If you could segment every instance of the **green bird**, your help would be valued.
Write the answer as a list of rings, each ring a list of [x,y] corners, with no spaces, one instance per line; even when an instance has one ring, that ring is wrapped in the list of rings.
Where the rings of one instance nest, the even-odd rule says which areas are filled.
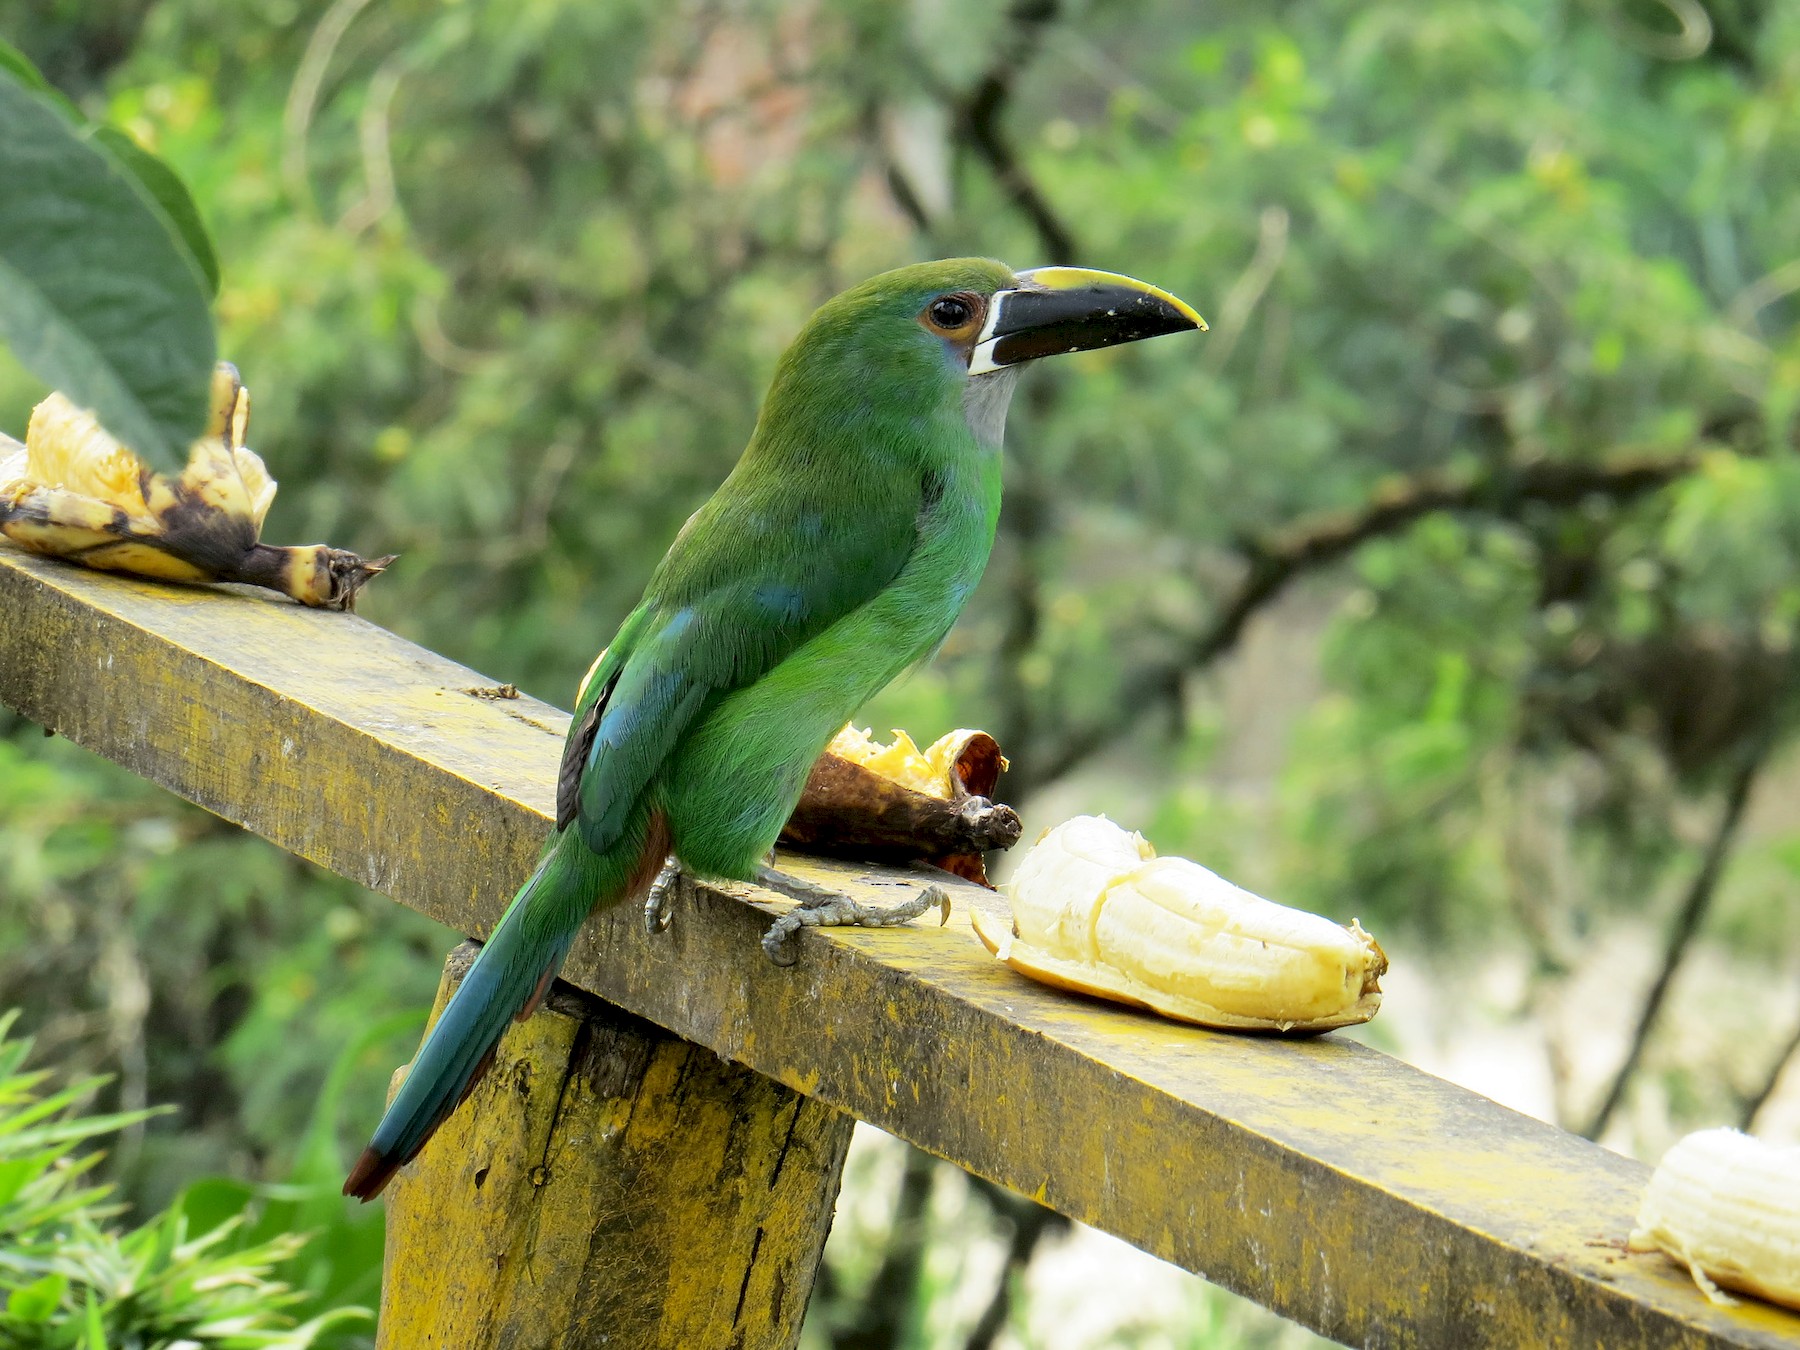
[[[763,882],[802,902],[767,948],[804,923],[898,923],[944,897],[930,890],[896,910],[857,906],[770,869],[771,850],[824,746],[867,699],[939,646],[986,568],[1001,503],[1001,436],[1020,364],[1041,357],[1206,327],[1190,306],[1154,286],[1115,274],[1059,266],[1017,272],[992,259],[958,259],[907,266],[869,279],[820,307],[782,357],[747,449],[724,483],[679,532],[636,606],[583,681],[559,773],[556,824],[542,855],[433,1028],[343,1190],[368,1201],[417,1153],[485,1070],[509,1021],[529,1015],[560,969],[580,927],[593,910],[649,892],[652,913],[663,906],[677,867],[699,876]]]

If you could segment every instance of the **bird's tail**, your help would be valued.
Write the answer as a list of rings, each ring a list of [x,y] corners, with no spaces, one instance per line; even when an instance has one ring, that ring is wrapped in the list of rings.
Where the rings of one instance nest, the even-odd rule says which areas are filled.
[[[606,888],[603,863],[567,835],[557,840],[513,900],[421,1046],[402,1085],[345,1182],[343,1193],[367,1201],[379,1194],[396,1170],[411,1160],[487,1070],[509,1021],[529,1016],[560,969],[582,922]]]

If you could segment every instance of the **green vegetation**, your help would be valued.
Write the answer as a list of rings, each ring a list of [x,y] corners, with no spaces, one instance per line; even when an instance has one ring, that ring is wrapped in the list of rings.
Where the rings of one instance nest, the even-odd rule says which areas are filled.
[[[995,564],[939,659],[868,710],[876,728],[986,726],[1002,739],[1029,834],[1076,809],[1105,810],[1268,895],[1367,923],[1418,983],[1370,1032],[1436,1068],[1525,1054],[1538,1110],[1648,1157],[1685,1129],[1735,1120],[1793,1133],[1800,957],[1800,829],[1791,788],[1800,655],[1800,9],[1768,0],[1295,0],[1273,4],[1020,0],[988,7],[836,0],[813,5],[321,0],[0,0],[0,29],[89,117],[116,125],[183,176],[219,246],[218,343],[256,396],[256,447],[283,485],[265,535],[403,556],[366,594],[368,618],[564,705],[665,544],[742,448],[775,355],[815,303],[861,275],[919,257],[985,252],[1024,266],[1068,259],[1150,278],[1194,302],[1214,325],[1207,338],[1099,353],[1027,375],[1008,433],[1008,500]],[[448,936],[0,715],[0,1004],[17,1004],[58,1078],[113,1073],[107,1108],[177,1107],[125,1134],[106,1168],[147,1213],[205,1174],[285,1180],[307,1149],[349,1150],[314,1103],[341,1049],[363,1026],[425,1008]],[[340,1066],[347,1117],[370,1122],[411,1030],[368,1042]],[[829,1288],[815,1334],[853,1325],[869,1278],[910,1237],[874,1234]],[[17,435],[42,386],[0,357],[0,427]],[[881,1344],[960,1344],[977,1317],[917,1315]],[[898,1287],[951,1296],[925,1260]]]
[[[23,1070],[31,1042],[9,1038],[17,1011],[0,1015],[0,1296],[0,1335],[16,1350],[103,1350],[110,1346],[183,1346],[213,1350],[309,1350],[331,1327],[367,1320],[368,1313],[341,1306],[298,1325],[285,1313],[308,1298],[272,1277],[279,1268],[298,1264],[308,1238],[277,1227],[273,1236],[253,1237],[244,1194],[203,1182],[167,1211],[126,1232],[115,1226],[119,1207],[108,1202],[110,1186],[83,1184],[101,1155],[76,1152],[85,1142],[140,1123],[154,1111],[82,1117],[72,1110],[101,1085],[88,1079],[47,1096],[40,1094],[49,1072]]]

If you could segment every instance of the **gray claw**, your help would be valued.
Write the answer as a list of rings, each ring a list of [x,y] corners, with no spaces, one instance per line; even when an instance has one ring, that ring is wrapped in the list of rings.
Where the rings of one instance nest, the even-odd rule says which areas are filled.
[[[791,940],[803,928],[837,926],[888,927],[904,924],[935,907],[940,910],[940,923],[947,923],[951,910],[951,898],[947,888],[934,884],[927,885],[901,904],[880,907],[862,904],[854,899],[765,867],[758,872],[758,882],[797,901],[796,907],[775,920],[762,939],[762,947],[771,961],[782,966],[792,965],[798,957]]]
[[[643,922],[646,933],[653,936],[667,929],[671,922],[676,885],[680,875],[680,865],[675,856],[670,854],[651,885],[644,904]]]

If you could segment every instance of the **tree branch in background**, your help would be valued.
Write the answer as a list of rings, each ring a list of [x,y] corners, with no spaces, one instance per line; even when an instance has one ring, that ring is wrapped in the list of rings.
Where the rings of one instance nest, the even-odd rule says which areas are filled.
[[[877,100],[871,100],[862,107],[859,119],[860,133],[880,171],[891,200],[922,240],[931,241],[934,233],[929,211],[920,192],[884,138],[882,126],[883,108]]]
[[[1760,1087],[1747,1098],[1740,1113],[1740,1128],[1747,1132],[1751,1131],[1761,1110],[1773,1096],[1785,1072],[1791,1064],[1800,1063],[1800,1024],[1797,1024],[1794,1031],[1781,1051],[1772,1062],[1767,1075]]]
[[[928,1235],[927,1211],[938,1160],[909,1145],[883,1257],[852,1320],[831,1332],[831,1350],[894,1350],[902,1343],[908,1317],[915,1306]]]
[[[368,5],[371,0],[335,0],[312,32],[289,90],[282,121],[283,139],[281,166],[282,180],[295,208],[314,215],[318,211],[308,168],[308,142],[310,129],[330,62],[351,23]]]
[[[1138,669],[1127,680],[1114,701],[1114,716],[1068,736],[1059,744],[1027,756],[1023,746],[1008,787],[1018,799],[1062,777],[1111,744],[1148,712],[1167,709],[1180,698],[1184,677],[1211,664],[1234,648],[1250,619],[1272,603],[1297,579],[1342,559],[1367,542],[1398,533],[1434,512],[1476,513],[1511,519],[1530,506],[1573,507],[1594,496],[1616,504],[1631,502],[1693,472],[1699,461],[1695,455],[1623,455],[1595,464],[1545,462],[1487,470],[1475,476],[1425,472],[1385,486],[1359,507],[1313,515],[1238,545],[1246,567],[1240,582],[1223,598],[1212,620],[1170,659]]]
[[[1032,178],[1005,133],[1002,121],[1018,80],[1041,49],[1045,35],[1060,16],[1060,0],[1016,0],[1007,13],[1006,26],[986,70],[960,101],[938,89],[937,97],[951,105],[952,137],[988,168],[1007,200],[1025,217],[1037,235],[1045,264],[1076,262],[1079,250],[1073,233]],[[1041,627],[1040,547],[1050,523],[1050,503],[1028,465],[1014,463],[1008,468],[1009,490],[1000,529],[1015,548],[1006,626],[999,655],[1001,744],[1027,745],[1033,737],[1035,698],[1026,686],[1024,664],[1035,647]],[[1028,395],[1033,417],[1049,416],[1057,396],[1054,386],[1040,383]],[[915,214],[900,190],[907,186],[889,170],[896,199],[924,233],[928,230],[922,212]]]
[[[991,1299],[965,1342],[965,1350],[989,1350],[1007,1323],[1012,1303],[1014,1280],[1026,1269],[1041,1239],[1067,1230],[1071,1222],[1066,1217],[972,1174],[968,1178],[972,1187],[1011,1228],[1006,1256]]]
[[[1694,936],[1709,909],[1758,774],[1771,747],[1772,737],[1766,736],[1748,749],[1728,788],[1726,802],[1712,838],[1667,937],[1659,970],[1646,996],[1626,1054],[1589,1124],[1580,1132],[1589,1139],[1597,1139],[1609,1123],[1639,1065],[1649,1037]]]
[[[987,69],[955,113],[955,135],[989,168],[1003,193],[1034,227],[1045,255],[1043,263],[1066,264],[1077,262],[1078,249],[1074,236],[1027,171],[1002,128],[1002,116],[1013,95],[1016,80],[1038,52],[1046,31],[1059,18],[1060,0],[1015,0],[1008,13],[1008,26]]]
[[[918,1302],[920,1278],[929,1237],[928,1208],[937,1171],[947,1165],[918,1149],[909,1147],[895,1203],[893,1217],[882,1259],[852,1320],[833,1330],[830,1337],[831,1350],[894,1350],[906,1340],[907,1322]],[[965,1342],[965,1350],[989,1350],[1008,1322],[1016,1279],[1028,1265],[1041,1241],[1068,1229],[1068,1218],[970,1173],[966,1178],[977,1195],[1009,1229],[1005,1258],[992,1295]]]
[[[1252,258],[1220,302],[1218,316],[1201,356],[1202,369],[1210,376],[1216,377],[1230,359],[1257,306],[1265,296],[1287,252],[1290,218],[1286,208],[1271,206],[1263,209],[1259,217],[1258,239]]]
[[[1005,623],[995,657],[992,692],[997,704],[995,722],[1001,747],[1030,745],[1035,741],[1038,724],[1036,715],[1041,698],[1028,676],[1029,659],[1038,645],[1042,627],[1042,582],[1045,571],[1044,542],[1054,519],[1054,507],[1037,472],[1022,460],[1013,460],[1006,466],[1009,479],[1000,528],[1009,548],[1007,585],[1005,591]],[[1046,382],[1038,382],[1029,392],[1034,417],[1045,415],[1055,396]]]
[[[1008,14],[1009,30],[988,69],[954,113],[952,135],[989,168],[1005,195],[1033,226],[1048,263],[1073,263],[1079,250],[1072,235],[1023,166],[1001,127],[1016,79],[1038,50],[1045,31],[1058,15],[1058,0],[1018,0]],[[1007,622],[999,654],[1002,744],[1025,744],[1034,734],[1034,700],[1026,686],[1024,663],[1038,641],[1042,614],[1039,553],[1052,511],[1034,474],[1015,463],[1001,529],[1015,546]],[[936,1163],[927,1154],[911,1150],[885,1254],[855,1323],[833,1336],[833,1350],[888,1350],[897,1343],[905,1312],[916,1292],[924,1248],[924,1212]],[[966,1340],[966,1350],[989,1350],[1009,1319],[1015,1281],[1030,1262],[1042,1237],[1068,1228],[1067,1218],[970,1174],[970,1185],[1011,1228],[1006,1255],[989,1302]],[[892,198],[922,236],[932,236],[929,216],[900,166],[888,157],[885,173]],[[1044,415],[1056,396],[1052,386],[1038,385],[1033,412]]]
[[[885,158],[884,163],[885,181],[891,197],[919,235],[929,237],[932,232],[931,220],[918,193],[900,165],[891,158]]]

